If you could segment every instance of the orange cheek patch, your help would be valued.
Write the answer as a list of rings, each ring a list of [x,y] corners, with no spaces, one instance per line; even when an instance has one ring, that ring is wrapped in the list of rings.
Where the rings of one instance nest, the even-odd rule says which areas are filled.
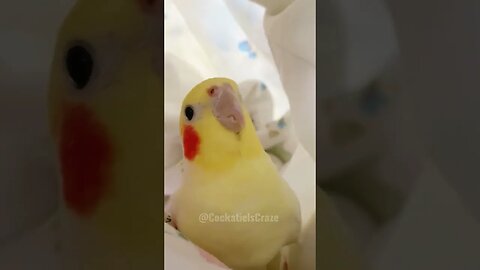
[[[65,116],[62,123],[60,137],[59,153],[61,165],[61,170],[63,185],[63,196],[67,206],[80,216],[89,216],[95,209],[107,191],[110,181],[110,174],[112,167],[112,161],[113,157],[111,144],[103,125],[97,121],[92,113],[83,105],[77,105],[70,107],[66,107],[63,112]]]
[[[183,134],[183,138],[184,156],[189,160],[193,160],[196,156],[197,155],[199,150],[200,138],[198,134],[193,127],[188,125],[189,126],[185,126]]]

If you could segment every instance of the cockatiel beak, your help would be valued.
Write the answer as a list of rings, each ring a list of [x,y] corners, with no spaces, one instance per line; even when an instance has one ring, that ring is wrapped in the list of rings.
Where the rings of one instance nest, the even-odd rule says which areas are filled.
[[[208,94],[213,98],[212,107],[212,113],[221,124],[227,129],[235,133],[239,133],[243,128],[245,124],[240,101],[238,97],[234,92],[234,91],[229,84],[226,83],[220,86],[214,86],[208,90]]]

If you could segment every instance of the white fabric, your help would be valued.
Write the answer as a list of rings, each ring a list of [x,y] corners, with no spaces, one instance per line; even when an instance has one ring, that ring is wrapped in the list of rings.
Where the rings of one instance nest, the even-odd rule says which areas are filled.
[[[368,0],[360,2],[353,0],[327,1],[303,0],[251,0],[265,6],[267,10],[265,17],[265,30],[285,91],[288,96],[292,110],[292,117],[299,140],[310,154],[315,158],[315,95],[326,96],[338,95],[344,92],[349,92],[361,90],[374,79],[378,77],[395,58],[397,53],[396,41],[391,20],[383,2],[379,0]],[[318,50],[320,59],[318,65],[317,94],[315,90],[315,71],[316,67],[315,56],[315,46]],[[317,25],[321,44],[315,44],[315,29]],[[318,3],[317,23],[315,20],[315,7]]]
[[[203,270],[213,270],[230,269],[210,254],[194,245],[171,226],[165,223],[164,228],[165,257],[164,269],[180,269]]]
[[[275,104],[274,115],[278,117],[284,114],[288,109],[288,102],[282,88],[280,80],[274,64],[270,61],[271,57],[266,45],[261,43],[258,47],[264,49],[258,50],[255,42],[263,42],[258,34],[254,35],[255,39],[251,40],[240,25],[231,14],[228,6],[221,0],[190,1],[186,0],[167,0],[165,4],[166,17],[165,22],[165,51],[177,56],[199,71],[203,77],[220,76],[228,77],[238,82],[246,80],[257,79],[263,81],[272,91]],[[261,7],[251,5],[239,15],[240,10],[235,11],[237,15],[249,18],[250,25],[244,26],[245,29],[254,29],[258,31],[262,29],[261,19],[262,15]],[[255,21],[257,25],[252,25]]]
[[[291,111],[293,122],[298,139],[312,157],[315,157],[315,0],[296,0],[282,11],[276,15],[272,15],[267,11],[265,15],[265,31],[285,90],[290,101]],[[274,10],[278,10],[277,5]]]
[[[308,222],[315,213],[315,194],[316,190],[315,173],[315,163],[311,159],[305,149],[300,145],[297,149],[282,175],[296,194],[300,204],[303,229],[308,223]]]

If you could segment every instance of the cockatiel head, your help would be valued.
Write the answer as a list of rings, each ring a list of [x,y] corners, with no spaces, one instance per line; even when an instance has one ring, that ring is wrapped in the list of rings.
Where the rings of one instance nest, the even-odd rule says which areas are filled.
[[[111,238],[125,239],[129,246],[139,242],[152,241],[152,232],[160,230],[163,222],[162,167],[163,132],[161,122],[163,118],[162,103],[163,87],[162,38],[162,22],[164,15],[159,8],[164,2],[141,0],[78,0],[61,27],[52,64],[49,91],[49,107],[51,130],[57,146],[62,182],[62,198],[65,209],[75,217],[99,228],[105,228],[104,234]]]
[[[264,152],[263,148],[256,134],[254,126],[246,108],[242,103],[237,84],[232,80],[224,78],[213,78],[204,81],[197,85],[188,93],[183,102],[180,117],[180,130],[183,140],[184,157],[192,163],[205,168],[214,170],[225,169],[232,165],[240,158],[255,157]]]

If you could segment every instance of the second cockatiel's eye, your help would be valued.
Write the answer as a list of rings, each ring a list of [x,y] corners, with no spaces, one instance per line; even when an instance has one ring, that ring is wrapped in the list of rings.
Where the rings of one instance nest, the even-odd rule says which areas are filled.
[[[66,54],[65,61],[67,71],[76,88],[79,89],[83,89],[87,85],[90,80],[93,71],[94,65],[94,60],[92,54],[89,49],[82,45],[76,45],[70,48],[69,48]]]

